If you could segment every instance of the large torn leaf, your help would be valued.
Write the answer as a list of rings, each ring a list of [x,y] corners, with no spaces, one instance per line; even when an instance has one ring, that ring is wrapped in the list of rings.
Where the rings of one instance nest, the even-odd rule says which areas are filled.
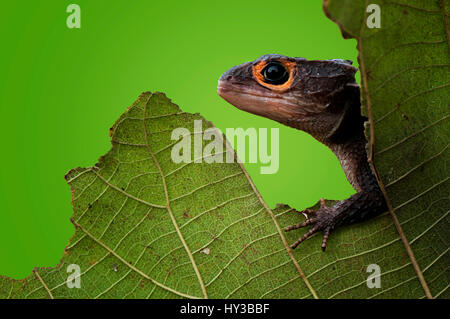
[[[58,268],[38,268],[33,275],[23,281],[15,281],[5,278],[0,279],[0,297],[43,298],[168,298],[186,297],[190,298],[255,297],[262,296],[273,287],[288,283],[302,274],[299,266],[292,256],[272,212],[266,207],[242,166],[237,163],[206,163],[206,158],[196,157],[202,163],[174,163],[171,156],[172,148],[179,140],[171,140],[172,131],[177,128],[189,129],[193,150],[196,137],[200,137],[204,146],[210,143],[199,135],[211,125],[199,116],[184,113],[161,93],[144,93],[111,128],[112,148],[93,168],[78,168],[70,171],[65,178],[72,188],[74,213],[72,221],[77,229],[67,248]],[[81,271],[81,288],[68,288],[66,282],[69,275],[66,270],[72,264],[77,264]],[[313,293],[304,281],[290,286],[292,297],[309,296]],[[202,126],[199,131],[193,131],[196,119]],[[276,296],[283,297],[281,290]]]
[[[364,223],[342,228],[333,233],[325,253],[320,250],[320,235],[307,240],[293,252],[286,246],[307,230],[284,234],[279,228],[298,222],[303,218],[282,204],[272,212],[263,201],[243,167],[237,163],[174,163],[171,158],[172,147],[177,141],[171,140],[172,129],[180,127],[188,128],[194,144],[194,120],[202,120],[201,116],[184,113],[162,94],[143,94],[114,125],[111,132],[114,147],[92,168],[72,170],[66,177],[72,189],[75,231],[58,268],[38,268],[24,281],[0,277],[0,298],[176,298],[180,297],[243,298],[425,298],[424,282],[434,297],[447,297],[448,231],[448,131],[447,127],[449,93],[447,79],[449,55],[442,2],[399,4],[377,1],[381,8],[382,28],[368,30],[365,23],[367,2],[361,1],[334,1],[326,2],[327,14],[340,25],[344,34],[358,39],[364,101],[374,126],[375,165],[394,210]],[[367,287],[367,266],[377,264],[381,270],[381,288]],[[72,264],[80,265],[81,288],[67,288],[68,275],[73,274]],[[420,281],[414,263],[418,265],[424,279]],[[212,127],[208,122],[202,121],[202,130]],[[399,230],[404,233],[408,246],[402,241]],[[399,225],[395,225],[392,216],[398,217]],[[413,252],[413,259],[405,247]]]

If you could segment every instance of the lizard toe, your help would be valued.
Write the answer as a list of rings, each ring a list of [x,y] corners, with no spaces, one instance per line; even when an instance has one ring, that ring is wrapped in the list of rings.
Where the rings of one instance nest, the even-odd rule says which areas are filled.
[[[318,226],[315,226],[309,230],[294,243],[291,246],[292,249],[294,249],[301,243],[305,240],[312,236],[312,235],[320,230]]]
[[[285,228],[285,231],[289,231],[304,227],[308,225],[314,224],[315,223],[315,219],[313,218],[308,218],[310,219],[306,219],[304,222],[289,226]]]
[[[326,249],[327,242],[330,234],[331,232],[331,228],[329,227],[330,228],[326,228],[323,233],[322,246],[321,244],[322,251],[325,251]]]

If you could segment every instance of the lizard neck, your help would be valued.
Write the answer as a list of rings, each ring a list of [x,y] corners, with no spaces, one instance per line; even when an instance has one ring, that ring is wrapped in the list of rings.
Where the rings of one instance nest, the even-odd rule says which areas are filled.
[[[349,182],[357,192],[374,190],[372,188],[378,184],[368,162],[366,150],[366,139],[360,137],[340,143],[325,143],[333,152],[337,157],[342,167]]]
[[[345,173],[348,180],[357,192],[366,191],[372,191],[376,188],[378,188],[378,184],[368,162],[366,149],[367,141],[364,134],[364,123],[366,118],[361,115],[360,107],[359,94],[354,94],[348,102],[349,107],[347,108],[339,125],[332,135],[321,141],[330,148],[337,157]]]

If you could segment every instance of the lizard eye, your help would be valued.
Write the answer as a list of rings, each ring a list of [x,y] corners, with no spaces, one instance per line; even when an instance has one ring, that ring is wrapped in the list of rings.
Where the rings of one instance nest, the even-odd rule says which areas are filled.
[[[261,72],[264,78],[264,82],[271,84],[278,85],[285,83],[289,78],[289,74],[286,69],[281,63],[277,62],[271,62],[266,65],[266,66]]]

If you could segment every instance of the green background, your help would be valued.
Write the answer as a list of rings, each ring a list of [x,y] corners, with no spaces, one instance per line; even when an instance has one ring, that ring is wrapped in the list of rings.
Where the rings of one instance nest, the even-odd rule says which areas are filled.
[[[75,1],[22,1],[3,3],[0,15],[0,36],[2,48],[0,52],[0,133],[2,138],[0,164],[0,274],[18,278],[27,276],[34,266],[56,266],[74,229],[68,218],[72,215],[71,192],[63,177],[72,168],[90,166],[111,148],[107,130],[142,91],[163,91],[186,112],[198,112],[224,131],[228,127],[278,127],[280,131],[280,168],[276,175],[260,175],[259,164],[245,164],[262,195],[272,208],[277,203],[287,203],[299,209],[312,205],[321,197],[343,199],[354,192],[346,180],[337,160],[329,150],[306,134],[236,109],[217,96],[216,89],[218,76],[232,66],[258,58],[261,54],[274,53],[316,59],[342,58],[356,61],[357,53],[354,40],[343,40],[337,26],[323,15],[321,1],[301,0],[285,1]],[[69,29],[66,25],[66,6],[75,2],[81,6],[81,29]]]

